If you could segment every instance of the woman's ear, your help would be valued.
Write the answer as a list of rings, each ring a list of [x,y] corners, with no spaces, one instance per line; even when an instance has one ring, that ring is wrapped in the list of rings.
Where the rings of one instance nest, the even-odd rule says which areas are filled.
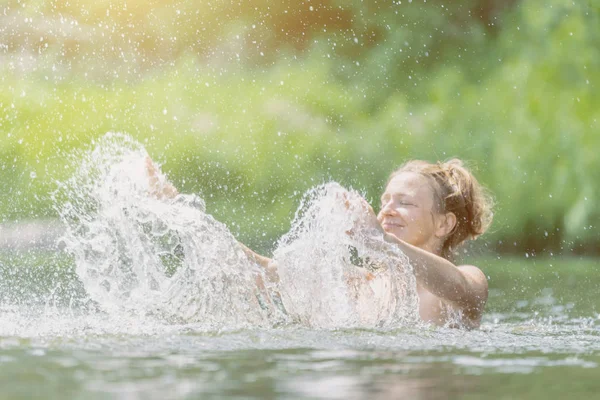
[[[457,218],[455,214],[451,212],[447,212],[446,214],[440,216],[438,220],[438,225],[436,231],[436,236],[440,238],[446,237],[453,231],[455,227],[457,222]]]

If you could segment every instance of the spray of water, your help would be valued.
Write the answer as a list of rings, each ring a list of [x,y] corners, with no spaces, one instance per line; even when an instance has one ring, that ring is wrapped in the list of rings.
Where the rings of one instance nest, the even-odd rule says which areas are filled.
[[[336,183],[329,183],[310,190],[305,196],[297,213],[291,229],[279,242],[274,255],[278,267],[282,300],[288,313],[303,324],[322,328],[345,327],[397,327],[416,323],[418,319],[418,299],[415,278],[407,258],[398,248],[384,241],[382,231],[368,222],[368,215],[362,198],[356,191],[348,191]]]
[[[267,278],[263,269],[249,260],[239,244],[226,227],[206,212],[204,202],[198,195],[179,195],[173,199],[159,199],[153,196],[145,165],[147,154],[142,146],[126,135],[108,133],[95,144],[95,148],[81,155],[77,171],[72,178],[60,185],[57,198],[62,199],[57,209],[68,230],[63,239],[67,250],[75,258],[77,274],[90,298],[107,312],[155,318],[171,323],[193,323],[209,330],[269,326],[292,322],[319,328],[397,326],[415,323],[418,319],[414,276],[407,259],[399,250],[384,242],[380,232],[363,224],[364,216],[360,206],[360,196],[333,183],[314,188],[305,196],[289,233],[279,240],[273,259],[278,269],[279,280],[276,284]],[[165,183],[165,177],[159,173],[159,184]]]

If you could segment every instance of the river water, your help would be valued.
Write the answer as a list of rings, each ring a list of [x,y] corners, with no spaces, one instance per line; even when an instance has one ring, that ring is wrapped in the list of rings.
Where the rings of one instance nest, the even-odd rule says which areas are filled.
[[[591,398],[600,390],[600,362],[599,273],[595,260],[484,257],[476,262],[490,277],[490,299],[481,328],[473,331],[425,325],[418,321],[414,280],[408,260],[395,249],[387,247],[361,218],[359,195],[334,183],[315,188],[305,196],[289,233],[278,242],[273,258],[279,264],[280,281],[271,281],[261,268],[250,261],[226,227],[207,214],[202,198],[190,194],[162,200],[149,195],[144,148],[122,135],[107,135],[91,150],[77,156],[78,172],[53,195],[67,231],[60,243],[64,252],[6,253],[0,259],[2,303],[0,317],[0,398],[86,398],[151,399],[188,398],[313,398],[336,399],[371,398]]]
[[[296,325],[277,328],[250,328],[207,332],[201,324],[163,324],[141,317],[109,315],[101,312],[49,306],[5,308],[2,312],[0,334],[0,372],[3,398],[117,398],[121,399],[204,398],[426,398],[594,398],[600,386],[598,379],[600,359],[600,325],[597,315],[578,316],[577,304],[569,310],[550,296],[547,287],[541,297],[522,297],[512,303],[511,310],[493,311],[495,298],[509,294],[496,290],[481,329],[475,331],[430,327],[386,329],[314,329]],[[526,307],[520,305],[527,300],[538,304]]]

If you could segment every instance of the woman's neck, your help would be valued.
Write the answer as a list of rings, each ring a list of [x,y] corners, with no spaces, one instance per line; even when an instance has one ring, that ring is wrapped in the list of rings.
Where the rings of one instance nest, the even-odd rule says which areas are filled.
[[[442,255],[443,244],[438,240],[433,240],[435,241],[430,241],[420,246],[416,246],[426,251],[436,255],[440,257],[444,257]]]

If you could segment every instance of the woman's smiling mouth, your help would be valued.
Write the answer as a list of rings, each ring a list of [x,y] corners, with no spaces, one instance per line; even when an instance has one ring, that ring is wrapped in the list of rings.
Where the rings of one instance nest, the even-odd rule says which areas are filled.
[[[385,221],[381,224],[384,230],[404,227],[404,225],[399,224],[399,223],[387,221]]]

